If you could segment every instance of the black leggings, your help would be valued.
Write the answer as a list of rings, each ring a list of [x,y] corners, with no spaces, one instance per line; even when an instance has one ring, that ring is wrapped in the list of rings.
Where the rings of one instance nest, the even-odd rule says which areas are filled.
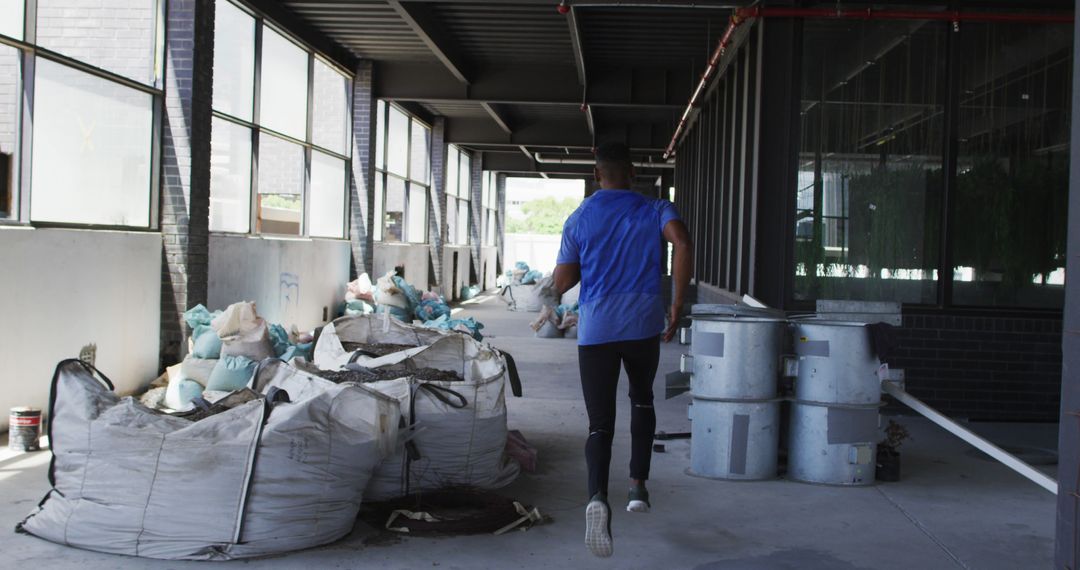
[[[631,449],[630,478],[642,480],[648,479],[656,420],[653,404],[653,383],[659,361],[659,336],[638,340],[579,346],[579,364],[582,387],[590,425],[585,451],[588,469],[588,490],[590,498],[599,492],[607,495],[610,464],[616,414],[616,399],[621,363],[625,368],[629,381],[629,394],[632,406],[631,417]]]

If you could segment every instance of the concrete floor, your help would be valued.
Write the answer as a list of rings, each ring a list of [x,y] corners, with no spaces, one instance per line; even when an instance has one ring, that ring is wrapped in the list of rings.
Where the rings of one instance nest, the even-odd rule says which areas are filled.
[[[650,487],[655,510],[647,515],[614,510],[615,557],[606,561],[593,558],[583,547],[584,467],[582,452],[587,423],[578,382],[575,340],[535,340],[526,324],[535,315],[509,312],[499,300],[489,297],[460,313],[480,320],[491,343],[514,354],[523,378],[525,397],[509,399],[509,423],[539,449],[539,472],[523,475],[502,493],[534,506],[553,519],[549,524],[501,536],[444,538],[390,537],[360,522],[350,536],[332,545],[277,557],[224,564],[277,568],[685,568],[725,570],[834,569],[1007,569],[1052,567],[1055,497],[998,464],[978,458],[966,445],[919,418],[903,418],[914,438],[904,446],[904,481],[865,488],[836,488],[783,481],[739,483],[699,479],[683,474],[689,463],[689,441],[667,442],[667,452],[654,456]],[[0,568],[182,568],[192,563],[144,560],[77,550],[9,531],[0,535]],[[47,452],[0,459],[0,520],[11,530],[46,493]],[[662,373],[676,369],[682,346],[664,345],[657,389],[658,431],[689,431],[686,415],[687,395],[663,401]],[[971,427],[1003,444],[1055,449],[1056,425],[983,425]],[[628,402],[623,395],[613,461],[613,499],[620,499],[628,457]]]

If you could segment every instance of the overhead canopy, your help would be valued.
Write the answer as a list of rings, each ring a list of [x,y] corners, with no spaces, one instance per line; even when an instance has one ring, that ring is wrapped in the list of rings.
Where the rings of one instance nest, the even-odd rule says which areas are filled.
[[[701,72],[738,2],[658,0],[636,2],[594,1],[569,2],[570,9],[561,13],[555,0],[279,0],[280,7],[358,58],[375,61],[375,97],[393,101],[422,118],[446,117],[447,142],[488,153],[494,170],[582,176],[591,170],[580,164],[541,163],[532,157],[536,152],[575,159],[591,159],[591,150],[598,142],[621,141],[632,147],[637,162],[659,161]]]

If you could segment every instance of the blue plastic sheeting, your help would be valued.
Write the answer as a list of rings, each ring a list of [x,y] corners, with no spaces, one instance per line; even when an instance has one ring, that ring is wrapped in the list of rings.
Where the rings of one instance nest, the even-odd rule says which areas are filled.
[[[483,340],[483,335],[479,332],[484,326],[471,317],[466,319],[451,319],[445,315],[437,319],[425,322],[422,326],[435,329],[452,331],[457,330],[457,327],[463,326],[469,330],[472,337],[478,341]]]

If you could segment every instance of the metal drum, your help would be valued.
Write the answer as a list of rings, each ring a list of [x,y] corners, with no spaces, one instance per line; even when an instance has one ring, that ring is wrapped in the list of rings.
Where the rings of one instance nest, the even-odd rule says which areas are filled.
[[[855,486],[872,485],[875,480],[877,434],[878,430],[878,407],[857,406],[853,407],[827,406],[792,402],[788,462],[788,477],[797,481],[832,485]]]
[[[780,419],[777,384],[786,320],[769,311],[751,308],[716,305],[712,306],[695,305],[692,317],[691,340],[691,375],[692,411],[691,466],[687,473],[703,477],[734,480],[758,480],[776,478]]]
[[[780,400],[756,401],[722,401],[695,399],[691,407],[692,430],[691,445],[691,465],[687,473],[695,476],[733,480],[755,480],[772,479],[777,476],[777,454],[780,420]]]
[[[799,358],[789,432],[788,477],[797,481],[835,485],[856,486],[873,484],[875,479],[876,447],[878,436],[878,409],[882,398],[878,372],[880,363],[872,351],[867,325],[863,323],[807,319],[792,321],[793,347]]]
[[[855,404],[877,404],[881,397],[880,381],[877,375],[880,362],[873,353],[866,323],[819,321],[807,320],[792,320],[793,344],[795,353],[800,357],[795,390],[796,400],[809,402]]]
[[[693,358],[691,392],[696,398],[768,400],[776,397],[779,362],[787,321],[777,318],[709,315],[693,315],[691,354]]]

